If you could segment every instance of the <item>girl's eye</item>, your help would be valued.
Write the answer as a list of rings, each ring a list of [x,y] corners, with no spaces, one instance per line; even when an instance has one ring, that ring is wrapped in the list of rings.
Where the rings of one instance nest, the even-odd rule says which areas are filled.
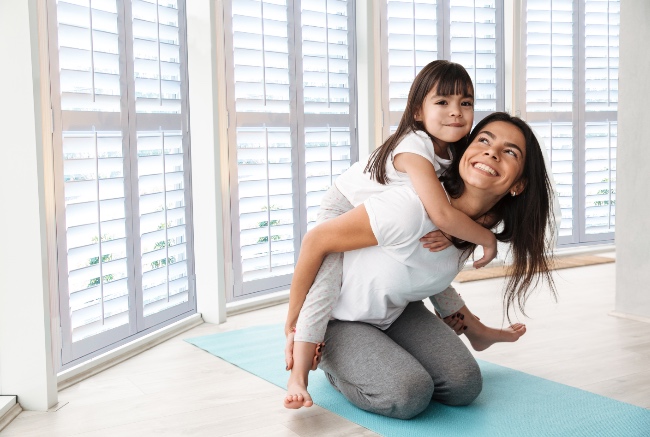
[[[473,106],[473,102],[467,101],[466,102],[462,102],[461,105],[464,106],[469,106],[469,107]]]
[[[447,103],[447,101],[443,100],[439,100],[441,101],[437,101],[436,104],[441,105],[446,105]]]

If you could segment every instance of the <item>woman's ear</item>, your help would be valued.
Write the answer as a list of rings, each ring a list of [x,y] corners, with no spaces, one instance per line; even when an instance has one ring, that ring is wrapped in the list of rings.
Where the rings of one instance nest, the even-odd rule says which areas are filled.
[[[527,180],[523,178],[522,178],[514,184],[513,185],[509,190],[511,195],[515,196],[521,194],[525,189],[527,185]]]

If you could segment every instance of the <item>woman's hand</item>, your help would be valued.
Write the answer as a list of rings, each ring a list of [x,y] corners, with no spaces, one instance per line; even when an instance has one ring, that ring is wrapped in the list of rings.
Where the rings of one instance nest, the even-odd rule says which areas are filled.
[[[441,251],[447,248],[453,244],[451,242],[441,231],[437,230],[430,232],[421,238],[420,237],[420,242],[424,243],[422,247],[429,249],[430,252],[434,252]]]
[[[458,312],[453,314],[442,319],[457,335],[461,335],[467,328],[464,323],[464,315]]]

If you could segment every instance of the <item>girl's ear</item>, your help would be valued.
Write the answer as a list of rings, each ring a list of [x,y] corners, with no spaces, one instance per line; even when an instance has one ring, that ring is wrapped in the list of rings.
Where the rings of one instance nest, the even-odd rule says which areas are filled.
[[[421,116],[421,108],[419,108],[415,111],[414,116],[414,120],[417,121],[422,121]]]

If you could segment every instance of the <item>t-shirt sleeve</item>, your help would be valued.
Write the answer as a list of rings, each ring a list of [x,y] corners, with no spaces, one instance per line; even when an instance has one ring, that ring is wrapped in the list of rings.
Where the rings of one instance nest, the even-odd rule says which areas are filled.
[[[437,172],[440,168],[440,164],[435,154],[433,145],[430,139],[424,132],[419,131],[417,132],[412,132],[404,137],[396,147],[392,154],[392,158],[401,153],[407,152],[419,155],[428,160],[434,167]]]
[[[403,186],[399,186],[372,196],[364,202],[369,218],[371,227],[379,246],[405,246],[424,235],[423,228],[427,217],[422,204],[412,188]]]

